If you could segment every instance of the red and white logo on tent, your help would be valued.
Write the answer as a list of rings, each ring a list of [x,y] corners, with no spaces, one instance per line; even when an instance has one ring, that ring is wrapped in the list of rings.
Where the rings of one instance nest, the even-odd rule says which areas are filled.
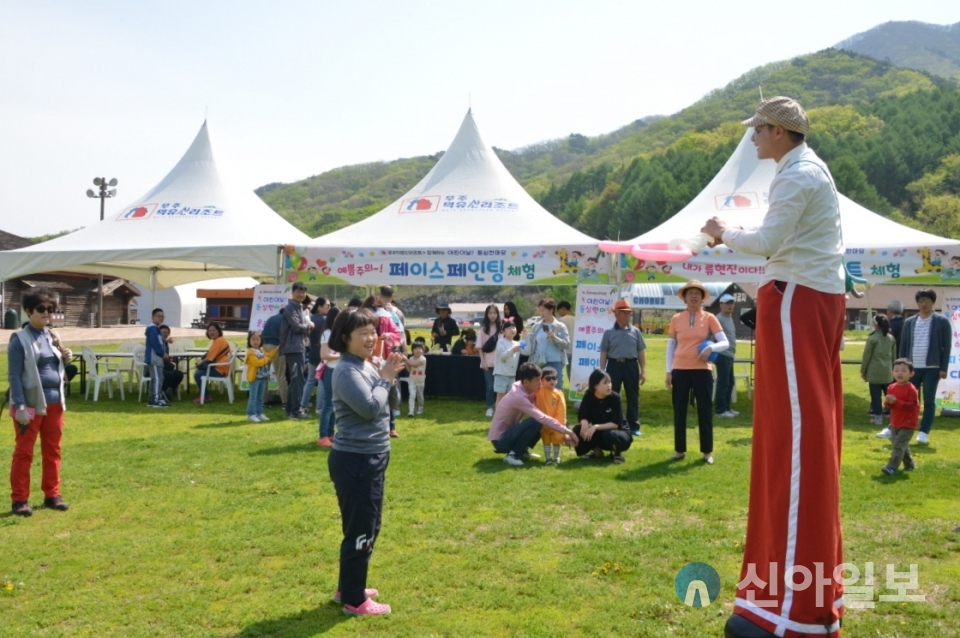
[[[730,194],[724,194],[715,196],[716,206],[718,210],[760,209],[758,197],[756,193],[732,193]]]
[[[417,213],[436,212],[439,208],[440,200],[440,196],[423,196],[415,198],[402,200],[399,211],[401,213]]]
[[[144,204],[131,207],[118,215],[115,221],[138,220],[146,219],[152,216],[158,205],[154,203],[152,204]]]

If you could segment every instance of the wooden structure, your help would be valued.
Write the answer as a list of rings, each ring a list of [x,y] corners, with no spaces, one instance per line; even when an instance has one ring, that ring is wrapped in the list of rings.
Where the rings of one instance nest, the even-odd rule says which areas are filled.
[[[98,308],[98,276],[94,274],[59,272],[50,272],[31,275],[4,282],[3,308],[16,308],[21,313],[21,297],[33,290],[43,287],[51,290],[58,297],[58,305],[64,314],[63,327],[95,327]],[[124,279],[104,276],[104,326],[136,323],[136,317],[132,317],[130,311],[130,301],[141,293]]]
[[[198,289],[196,293],[197,297],[206,300],[206,312],[202,314],[201,320],[205,322],[217,322],[226,330],[233,330],[244,331],[248,330],[250,317],[252,309],[254,292],[254,288],[244,289]]]

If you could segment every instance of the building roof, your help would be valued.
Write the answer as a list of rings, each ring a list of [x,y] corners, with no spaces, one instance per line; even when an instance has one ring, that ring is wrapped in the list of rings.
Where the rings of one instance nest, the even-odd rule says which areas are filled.
[[[0,230],[0,250],[13,250],[27,246],[32,245],[33,242],[29,239],[22,237]]]

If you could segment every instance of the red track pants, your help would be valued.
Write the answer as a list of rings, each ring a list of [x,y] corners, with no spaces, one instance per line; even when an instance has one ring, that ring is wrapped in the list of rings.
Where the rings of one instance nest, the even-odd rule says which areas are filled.
[[[756,378],[749,509],[744,561],[734,611],[779,636],[839,636],[843,586],[833,572],[843,563],[839,505],[843,403],[840,352],[844,323],[845,295],[823,293],[792,283],[772,282],[760,288],[757,301]]]
[[[63,428],[63,406],[58,403],[46,406],[47,415],[37,414],[31,421],[26,432],[21,435],[20,424],[13,420],[15,435],[15,446],[10,473],[11,491],[11,501],[28,501],[30,492],[30,473],[36,440],[39,434],[41,441],[42,473],[41,489],[46,497],[60,496],[61,441]]]

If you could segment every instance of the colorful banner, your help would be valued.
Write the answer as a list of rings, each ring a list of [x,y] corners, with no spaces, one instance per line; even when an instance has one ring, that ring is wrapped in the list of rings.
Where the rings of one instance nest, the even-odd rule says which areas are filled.
[[[609,279],[609,257],[595,246],[573,246],[556,249],[539,247],[439,248],[349,248],[296,247],[287,245],[285,267],[287,283],[349,284],[464,285],[509,285],[607,283]]]
[[[960,246],[946,245],[914,248],[885,247],[881,248],[846,248],[844,260],[850,273],[873,283],[960,285]],[[628,254],[619,254],[622,283],[677,282],[695,279],[705,282],[718,281],[746,283],[760,281],[764,274],[765,257],[737,253],[724,246],[705,248],[685,262],[657,262],[638,259]]]
[[[286,287],[282,284],[260,284],[255,287],[249,327],[251,331],[262,331],[266,320],[278,313],[287,303],[290,297]]]
[[[960,291],[955,292],[951,291],[943,300],[942,314],[950,320],[952,329],[952,346],[948,366],[947,378],[939,381],[936,401],[937,407],[943,410],[960,410]]]
[[[573,346],[570,376],[569,398],[575,401],[581,399],[588,387],[589,376],[595,369],[599,368],[600,344],[604,332],[612,327],[615,320],[612,313],[612,307],[618,296],[615,287],[603,285],[578,285],[574,333],[571,337]]]

